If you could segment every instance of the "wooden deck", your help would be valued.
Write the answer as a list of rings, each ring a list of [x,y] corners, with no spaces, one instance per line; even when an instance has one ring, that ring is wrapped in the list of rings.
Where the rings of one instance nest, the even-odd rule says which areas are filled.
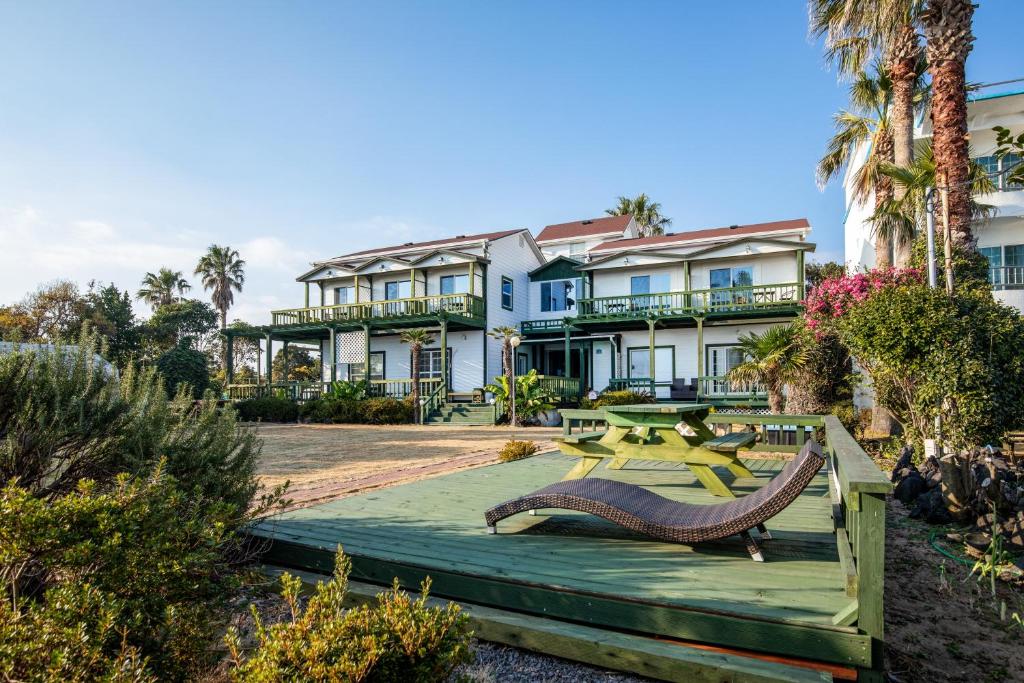
[[[778,656],[808,659],[865,670],[877,668],[878,649],[856,623],[856,598],[850,598],[848,562],[840,561],[832,519],[833,501],[824,469],[795,503],[767,524],[775,539],[764,542],[766,563],[752,563],[739,537],[692,547],[647,540],[592,516],[554,510],[502,521],[497,535],[487,535],[483,514],[488,507],[561,479],[574,461],[553,452],[522,461],[463,471],[288,512],[260,523],[253,534],[271,540],[265,562],[312,571],[330,571],[338,544],[353,558],[353,579],[387,586],[395,576],[405,586],[414,589],[426,574],[433,578],[433,594],[468,603],[587,625]],[[697,503],[718,503],[696,480],[685,466],[653,461],[632,461],[623,470],[596,469],[594,475],[639,484],[671,499]],[[744,460],[756,477],[737,480],[724,468],[718,473],[739,496],[757,489],[781,468],[779,460]]]

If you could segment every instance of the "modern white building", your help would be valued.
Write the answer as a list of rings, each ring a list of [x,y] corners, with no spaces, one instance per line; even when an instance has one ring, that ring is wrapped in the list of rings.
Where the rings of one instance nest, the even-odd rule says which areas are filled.
[[[487,333],[500,326],[519,329],[522,340],[515,357],[517,373],[537,369],[552,394],[573,400],[588,388],[638,388],[665,399],[710,401],[725,404],[760,405],[765,399],[756,387],[734,388],[723,377],[741,359],[736,346],[739,335],[790,321],[799,313],[804,291],[804,255],[815,248],[807,239],[812,228],[805,219],[687,231],[641,239],[631,216],[611,216],[546,226],[536,238],[524,228],[365,250],[325,259],[297,278],[306,292],[302,307],[272,312],[272,323],[258,330],[268,344],[315,344],[323,356],[323,382],[368,379],[375,393],[402,397],[411,390],[411,353],[400,337],[403,330],[420,327],[431,332],[434,341],[423,350],[420,361],[421,393],[443,398],[445,403],[480,401],[482,388],[502,372],[502,342]],[[253,395],[254,387],[234,385],[239,396]],[[298,398],[321,387],[292,388]]]
[[[995,126],[1007,127],[1016,135],[1024,131],[1024,91],[987,92],[993,88],[984,88],[968,101],[968,122],[971,156],[987,167],[998,189],[994,192],[976,197],[977,201],[995,207],[995,217],[977,224],[975,231],[979,251],[990,260],[990,280],[997,298],[1024,311],[1024,187],[1011,185],[1005,181],[1006,171],[1022,161],[1012,154],[999,161],[994,155],[996,144]],[[868,150],[863,147],[858,150],[846,173],[845,260],[850,269],[870,268],[875,264],[873,235],[868,219],[873,209],[873,198],[863,204],[853,201],[851,187],[852,175],[863,165]],[[915,139],[925,139],[931,136],[931,121],[926,111],[915,129]]]

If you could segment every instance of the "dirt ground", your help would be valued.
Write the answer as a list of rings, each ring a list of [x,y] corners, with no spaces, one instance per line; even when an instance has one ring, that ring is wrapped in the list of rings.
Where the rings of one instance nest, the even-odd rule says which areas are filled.
[[[970,572],[971,568],[945,557],[928,542],[934,527],[908,517],[903,504],[890,500],[887,515],[886,579],[885,589],[886,667],[891,681],[907,683],[946,681],[988,683],[1024,680],[1024,625],[1016,623],[1011,616],[1016,613],[1024,619],[1024,594],[1005,583],[997,582],[997,596],[993,599],[987,579],[981,583]],[[962,557],[962,544],[944,543],[945,530],[941,528],[937,541],[945,550]]]
[[[257,426],[258,435],[264,442],[258,473],[264,484],[270,487],[290,480],[288,496],[298,507],[361,490],[399,483],[458,469],[496,462],[498,451],[513,433],[508,427],[470,426],[449,426],[285,425],[267,425]],[[530,427],[514,430],[515,439],[534,440],[542,451],[552,448],[550,438],[561,433],[560,429]]]

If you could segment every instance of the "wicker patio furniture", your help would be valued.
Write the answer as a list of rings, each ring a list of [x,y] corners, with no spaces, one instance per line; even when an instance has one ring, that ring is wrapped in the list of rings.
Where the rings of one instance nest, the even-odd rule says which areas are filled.
[[[772,538],[763,524],[793,503],[825,463],[819,444],[810,439],[795,458],[769,483],[749,495],[723,503],[706,505],[677,502],[658,495],[639,486],[622,482],[597,478],[565,480],[493,507],[484,514],[489,533],[496,533],[496,522],[518,513],[541,509],[568,509],[596,515],[629,529],[658,539],[686,544],[691,544],[738,535],[742,537],[753,560],[763,562],[764,556],[749,530],[756,528],[763,539]]]

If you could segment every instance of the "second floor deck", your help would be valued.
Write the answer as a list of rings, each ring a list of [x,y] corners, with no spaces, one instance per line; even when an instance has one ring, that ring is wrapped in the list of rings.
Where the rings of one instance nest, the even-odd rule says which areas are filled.
[[[272,311],[272,325],[277,326],[332,325],[339,328],[384,322],[396,324],[407,323],[411,324],[434,321],[443,316],[472,325],[482,326],[485,322],[486,311],[483,297],[470,294],[451,294],[382,300],[278,310]]]
[[[803,295],[803,288],[800,283],[776,284],[668,292],[652,294],[637,294],[581,299],[578,303],[577,318],[580,322],[626,320],[634,319],[720,315],[726,316],[756,313],[795,313],[799,308]]]

